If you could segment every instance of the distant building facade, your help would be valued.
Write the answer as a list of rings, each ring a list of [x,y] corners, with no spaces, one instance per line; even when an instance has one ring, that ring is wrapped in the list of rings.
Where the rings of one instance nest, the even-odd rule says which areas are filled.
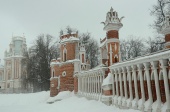
[[[4,54],[4,65],[0,65],[0,93],[18,93],[26,91],[23,88],[24,79],[27,77],[27,73],[26,66],[22,61],[24,58],[24,54],[27,50],[26,39],[25,37],[17,36],[13,37],[12,36],[12,40],[10,44],[9,43],[9,48],[8,52],[7,49]]]

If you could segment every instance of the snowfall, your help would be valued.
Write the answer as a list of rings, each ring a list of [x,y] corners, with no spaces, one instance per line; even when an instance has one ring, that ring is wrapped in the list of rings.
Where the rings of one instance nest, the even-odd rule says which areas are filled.
[[[24,94],[0,94],[0,112],[140,112],[136,110],[129,110],[131,109],[126,110],[120,109],[116,107],[112,106],[108,106],[104,104],[99,101],[91,100],[87,100],[86,98],[82,97],[78,97],[73,94],[73,92],[66,91],[62,92],[61,92],[55,97],[50,97],[49,94],[50,94],[48,90],[47,92],[43,91],[45,92],[34,93]],[[50,104],[49,102],[53,102],[54,100],[55,102]]]

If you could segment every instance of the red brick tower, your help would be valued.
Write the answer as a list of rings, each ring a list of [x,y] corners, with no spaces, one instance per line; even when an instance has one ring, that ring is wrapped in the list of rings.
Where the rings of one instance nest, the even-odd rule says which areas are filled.
[[[120,61],[120,57],[119,54],[120,56],[119,49],[120,49],[119,44],[119,29],[124,25],[121,22],[121,21],[123,17],[122,16],[119,20],[118,15],[118,13],[111,8],[109,12],[106,15],[106,21],[101,23],[103,23],[104,24],[104,28],[103,28],[106,32],[106,37],[102,40],[101,41],[101,51],[102,63],[108,65],[108,66],[112,65],[112,64]]]
[[[119,29],[124,25],[121,22],[121,21],[123,17],[122,16],[119,20],[118,13],[111,8],[109,12],[106,15],[106,21],[101,23],[105,24],[103,29],[106,31],[106,37],[102,40],[101,41],[101,45],[100,47],[102,60],[102,64],[104,64],[108,66],[108,67],[115,63],[119,62],[121,60],[119,55],[120,55],[119,48],[120,50],[119,35]],[[106,79],[104,79],[103,84],[102,86],[104,99],[102,99],[102,103],[103,102],[107,104],[110,105],[112,101],[112,87],[110,83],[110,82],[107,81],[112,79],[112,73],[111,75],[109,68],[108,70],[105,74]],[[108,98],[106,102],[105,97],[107,97]],[[106,82],[104,81],[107,80]]]
[[[74,89],[74,83],[76,83],[74,80],[75,73],[76,75],[80,70],[79,49],[79,40],[78,35],[77,33],[73,33],[71,34],[66,34],[61,36],[60,39],[60,59],[59,57],[56,61],[55,59],[51,61],[51,76],[50,91],[50,95],[51,97],[56,95],[61,91],[73,91]]]

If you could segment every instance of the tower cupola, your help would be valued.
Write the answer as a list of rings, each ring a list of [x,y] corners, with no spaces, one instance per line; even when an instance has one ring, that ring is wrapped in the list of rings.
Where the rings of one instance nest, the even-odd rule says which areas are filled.
[[[103,28],[106,32],[107,34],[107,38],[118,38],[118,32],[121,27],[122,29],[123,23],[122,25],[121,21],[124,17],[119,18],[118,15],[118,13],[111,7],[110,11],[106,14],[106,18],[105,22],[101,22],[104,24],[104,28]]]

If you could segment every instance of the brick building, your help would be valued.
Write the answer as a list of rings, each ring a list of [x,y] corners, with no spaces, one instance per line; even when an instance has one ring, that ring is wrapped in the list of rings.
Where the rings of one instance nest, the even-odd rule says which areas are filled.
[[[66,90],[73,91],[75,88],[75,92],[77,91],[76,86],[74,86],[74,83],[78,83],[77,82],[75,75],[81,71],[88,70],[90,66],[90,65],[86,63],[85,54],[85,46],[79,43],[78,33],[76,32],[75,32],[71,34],[65,34],[60,37],[60,58],[56,59],[58,60],[53,59],[51,62],[51,77],[50,82],[51,80],[50,89],[50,96],[54,96],[58,94],[58,92],[63,91],[68,91]]]
[[[82,45],[79,48],[78,39],[75,33],[74,37],[72,34],[61,36],[61,59],[56,60],[52,60],[51,65],[51,96],[55,96],[59,91],[68,90],[74,90],[75,94],[85,97],[89,99],[99,100],[104,103],[108,105],[114,105],[120,108],[128,109],[132,109],[149,112],[170,112],[170,49],[170,16],[166,16],[162,24],[162,29],[161,33],[165,35],[165,49],[154,53],[139,57],[129,60],[122,62],[120,57],[120,51],[119,30],[123,25],[121,22],[122,18],[118,18],[118,13],[111,8],[109,12],[106,14],[106,18],[105,22],[101,22],[104,24],[104,31],[106,31],[106,37],[100,40],[100,46],[101,56],[100,65],[90,70],[86,69],[82,69],[83,63],[85,60],[85,52],[81,51]],[[67,52],[68,46],[71,47],[70,52]],[[65,74],[70,73],[68,76]],[[75,41],[70,41],[73,39]]]

